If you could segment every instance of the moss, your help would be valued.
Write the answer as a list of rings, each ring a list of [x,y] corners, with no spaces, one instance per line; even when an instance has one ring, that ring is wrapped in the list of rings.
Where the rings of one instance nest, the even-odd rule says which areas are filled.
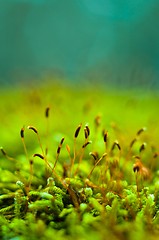
[[[104,100],[102,91],[99,96],[88,90],[83,92],[79,89],[76,93],[72,90],[61,89],[61,103],[59,103],[59,88],[53,97],[51,93],[51,89],[43,92],[43,96],[38,94],[40,102],[26,104],[23,110],[24,98],[18,109],[14,105],[12,113],[7,112],[4,121],[12,116],[13,121],[6,131],[15,127],[14,134],[19,133],[19,140],[15,141],[15,145],[21,138],[22,144],[18,143],[14,152],[13,147],[9,146],[8,133],[7,134],[7,147],[1,148],[1,167],[0,172],[1,176],[0,189],[0,239],[7,239],[21,240],[29,239],[51,239],[55,238],[60,240],[67,239],[103,239],[107,238],[112,240],[121,239],[145,239],[143,238],[155,239],[159,230],[159,190],[158,157],[158,145],[157,138],[159,131],[156,125],[155,113],[149,113],[146,105],[148,101],[141,102],[140,98],[136,101],[139,106],[136,110],[137,114],[136,119],[132,118],[134,107],[127,107],[128,112],[123,118],[123,112],[115,105],[129,103],[129,98],[134,98],[127,95],[120,96],[117,102],[111,99],[116,95],[108,96]],[[138,110],[145,106],[147,113],[151,118],[147,123],[150,128],[149,132],[139,126],[146,123],[146,112],[142,113],[142,120]],[[52,107],[47,107],[48,95],[54,98],[56,108],[53,120],[51,116]],[[35,123],[27,128],[22,124],[30,122]],[[69,99],[70,93],[72,98],[76,99],[72,106]],[[104,114],[106,108],[108,112],[102,119],[99,109]],[[16,124],[17,114],[21,115],[18,126]],[[28,113],[28,119],[24,119],[24,112]],[[155,104],[152,97],[150,97],[151,103]],[[29,100],[27,93],[24,97]],[[94,101],[98,102],[95,108]],[[68,112],[67,105],[71,107]],[[42,111],[45,116],[41,118]],[[43,97],[47,93],[47,98]],[[76,94],[80,96],[75,98]],[[32,113],[29,112],[32,107]],[[89,124],[84,122],[88,120]],[[6,101],[6,105],[10,104]]]

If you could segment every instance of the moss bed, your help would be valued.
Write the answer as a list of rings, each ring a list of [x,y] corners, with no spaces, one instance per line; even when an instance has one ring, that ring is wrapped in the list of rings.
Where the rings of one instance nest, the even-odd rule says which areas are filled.
[[[53,85],[46,87],[26,89],[18,88],[14,91],[10,90],[1,91],[2,100],[0,104],[1,108],[1,129],[0,182],[0,239],[10,239],[14,240],[35,239],[99,239],[157,239],[159,232],[159,154],[158,150],[159,144],[158,138],[159,134],[157,110],[158,95],[153,93],[126,92],[108,91],[102,89],[94,89],[87,87],[77,89],[69,86]]]

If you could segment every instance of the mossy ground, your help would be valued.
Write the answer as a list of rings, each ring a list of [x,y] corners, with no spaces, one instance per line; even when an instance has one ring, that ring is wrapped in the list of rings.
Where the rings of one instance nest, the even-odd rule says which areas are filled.
[[[1,163],[0,170],[0,239],[23,239],[110,239],[114,240],[119,239],[156,239],[159,232],[159,176],[158,149],[159,143],[158,138],[159,134],[158,117],[158,103],[159,97],[157,93],[145,93],[138,91],[109,91],[105,88],[95,88],[87,86],[74,87],[56,84],[47,86],[22,88],[1,91],[0,113],[1,119],[0,127],[2,148],[0,158]],[[48,117],[45,111],[49,107]],[[26,126],[33,126],[29,130]]]

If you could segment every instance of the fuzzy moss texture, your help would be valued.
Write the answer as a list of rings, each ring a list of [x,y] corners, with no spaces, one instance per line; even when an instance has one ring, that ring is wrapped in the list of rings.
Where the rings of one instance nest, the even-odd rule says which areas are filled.
[[[158,151],[159,143],[158,138],[159,134],[157,108],[159,98],[157,94],[146,94],[127,92],[120,93],[98,89],[92,89],[85,87],[78,89],[56,85],[37,89],[23,89],[1,91],[2,100],[0,104],[1,110],[1,136],[0,175],[0,239],[24,240],[29,239],[56,239],[60,240],[83,239],[93,239],[97,240],[108,239],[116,240],[121,239],[157,239],[159,232],[159,162]]]

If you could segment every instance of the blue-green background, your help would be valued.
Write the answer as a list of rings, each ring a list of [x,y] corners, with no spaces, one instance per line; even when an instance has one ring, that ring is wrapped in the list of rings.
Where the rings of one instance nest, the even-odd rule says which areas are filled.
[[[119,86],[134,87],[138,86],[158,89],[159,83],[159,0],[53,0],[0,0],[0,83],[3,84],[11,85],[17,81],[32,81],[35,79],[41,81],[47,76],[53,78],[57,77],[75,82],[82,80],[88,81],[92,83],[102,81],[109,85]]]

